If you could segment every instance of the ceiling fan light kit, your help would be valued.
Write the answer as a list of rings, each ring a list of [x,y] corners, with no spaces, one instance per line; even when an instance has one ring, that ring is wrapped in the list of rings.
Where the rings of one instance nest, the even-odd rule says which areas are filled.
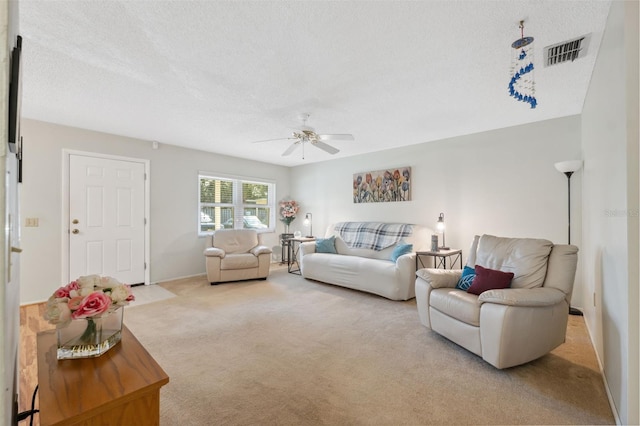
[[[287,140],[295,140],[282,154],[282,156],[289,156],[300,144],[302,147],[302,159],[304,159],[304,145],[308,143],[332,155],[337,154],[340,150],[324,142],[326,140],[355,140],[354,136],[351,134],[317,134],[314,129],[306,125],[309,114],[305,113],[300,115],[303,123],[299,131],[294,131],[291,138],[280,138],[257,141],[253,143]]]

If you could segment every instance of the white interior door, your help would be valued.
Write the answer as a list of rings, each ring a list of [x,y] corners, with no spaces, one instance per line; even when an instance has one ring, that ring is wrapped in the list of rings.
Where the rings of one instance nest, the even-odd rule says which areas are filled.
[[[145,283],[145,163],[71,154],[69,160],[69,273],[70,279],[92,274],[111,276],[127,284]]]

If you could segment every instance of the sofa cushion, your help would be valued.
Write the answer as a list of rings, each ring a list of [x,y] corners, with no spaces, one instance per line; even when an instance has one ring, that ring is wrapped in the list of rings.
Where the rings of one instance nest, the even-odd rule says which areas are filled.
[[[398,243],[394,248],[392,252],[390,260],[395,263],[399,257],[406,254],[411,253],[413,250],[413,245],[411,244],[404,244]]]
[[[436,309],[442,313],[463,322],[477,327],[480,323],[480,309],[481,305],[478,301],[478,297],[474,295],[461,290],[450,288],[441,288],[437,289],[433,289],[430,294],[430,307]]]
[[[256,268],[259,266],[259,262],[258,258],[252,254],[248,253],[246,254],[238,254],[228,255],[221,259],[220,269],[223,270],[245,269],[248,268]]]
[[[361,248],[352,248],[348,246],[340,236],[339,232],[336,228],[337,223],[331,223],[327,228],[324,237],[336,236],[336,250],[338,254],[353,256],[358,256],[367,257],[373,259],[389,260],[395,245],[392,245],[382,250],[376,251],[376,250]],[[413,231],[411,235],[403,238],[403,242],[407,244],[413,244],[413,251],[426,251],[430,249],[432,230],[424,226],[418,225],[413,225]]]
[[[320,238],[316,239],[315,244],[316,253],[324,253],[337,254],[335,243],[335,236],[332,236],[328,238]]]
[[[471,285],[468,289],[467,292],[472,294],[479,295],[485,291],[496,289],[501,289],[508,288],[510,285],[514,276],[513,272],[502,272],[502,271],[485,268],[479,265],[476,265],[475,270],[476,275]]]
[[[515,273],[511,284],[511,288],[533,288],[542,286],[546,275],[548,258],[553,246],[553,242],[543,239],[521,238],[506,238],[489,235],[482,235],[478,243],[478,247],[475,259],[475,265],[481,265],[486,268]]]
[[[467,266],[465,266],[463,270],[462,275],[457,283],[456,288],[462,290],[467,291],[472,284],[473,281],[476,276],[475,268]]]
[[[364,257],[374,259],[385,260],[389,260],[393,251],[396,246],[392,246],[382,250],[378,251],[370,249],[360,248],[350,248],[344,241],[340,236],[336,236],[335,241],[335,245],[337,254],[343,255]]]
[[[213,246],[224,250],[226,254],[241,253],[246,253],[254,247],[258,245],[258,239],[257,232],[254,230],[245,229],[241,230],[224,229],[213,232]]]
[[[413,225],[402,223],[364,222],[340,222],[335,225],[335,229],[348,246],[352,248],[365,248],[379,251],[398,243],[405,237],[410,236],[413,232]]]
[[[365,291],[394,300],[407,300],[415,296],[415,279],[410,280],[411,274],[403,274],[397,263],[388,262],[388,258],[384,261],[357,256],[351,256],[321,253],[310,253],[303,256],[301,260],[302,272],[304,278],[342,286],[353,289]],[[409,266],[415,262],[410,261],[404,266]]]

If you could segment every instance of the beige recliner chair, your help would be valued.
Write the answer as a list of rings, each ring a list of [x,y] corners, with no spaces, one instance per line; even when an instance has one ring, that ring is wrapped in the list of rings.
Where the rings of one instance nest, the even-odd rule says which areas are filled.
[[[254,229],[221,229],[207,237],[206,247],[204,253],[206,264],[207,279],[212,284],[223,282],[256,279],[264,279],[268,277],[272,250],[268,247],[261,244],[260,235]]]
[[[489,235],[474,238],[466,266],[473,268],[477,265],[494,270],[514,273],[510,288],[488,290],[477,295],[455,288],[462,274],[460,270],[421,269],[416,272],[416,299],[420,321],[425,326],[481,357],[487,362],[500,369],[519,365],[543,356],[565,341],[570,302],[576,270],[578,247],[571,245],[555,245],[548,240],[521,238],[502,238]]]

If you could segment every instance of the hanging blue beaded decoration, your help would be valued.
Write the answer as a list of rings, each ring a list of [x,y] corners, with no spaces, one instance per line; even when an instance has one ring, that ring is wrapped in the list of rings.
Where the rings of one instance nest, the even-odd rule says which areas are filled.
[[[513,53],[512,57],[511,78],[508,87],[510,96],[514,97],[516,100],[529,103],[532,109],[537,107],[537,100],[535,96],[535,92],[533,54],[533,37],[524,37],[524,21],[520,21],[521,37],[512,43]]]

